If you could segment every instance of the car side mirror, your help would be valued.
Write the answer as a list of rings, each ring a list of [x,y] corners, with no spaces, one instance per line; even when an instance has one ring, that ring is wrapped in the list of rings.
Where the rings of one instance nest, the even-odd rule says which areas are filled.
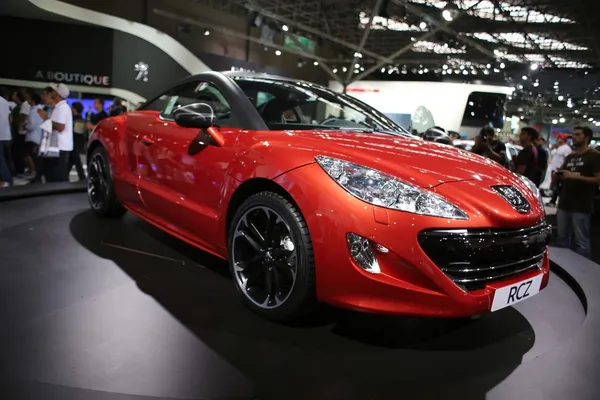
[[[207,129],[213,125],[214,117],[214,111],[207,103],[195,103],[177,108],[173,113],[175,122],[180,126],[188,128]]]
[[[225,140],[218,127],[214,125],[215,116],[212,107],[205,103],[195,103],[177,108],[173,113],[175,122],[181,127],[201,129],[210,135],[218,145],[222,147],[225,143]]]

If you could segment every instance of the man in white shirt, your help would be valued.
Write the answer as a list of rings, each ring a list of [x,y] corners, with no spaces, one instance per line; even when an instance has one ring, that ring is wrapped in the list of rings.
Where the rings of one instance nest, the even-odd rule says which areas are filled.
[[[0,88],[0,188],[11,186],[13,182],[12,176],[10,172],[4,152],[4,144],[11,141],[11,129],[9,120],[10,112],[10,106],[8,102],[5,98],[6,94],[4,90]]]
[[[48,101],[53,108],[50,116],[42,109],[38,110],[38,114],[45,120],[49,118],[52,122],[53,131],[52,134],[58,136],[58,147],[60,151],[58,158],[49,158],[45,161],[49,168],[49,181],[56,182],[69,182],[68,163],[71,151],[73,150],[73,117],[71,108],[65,99],[68,97],[70,92],[67,86],[61,83],[51,83],[45,90]]]
[[[567,143],[567,135],[561,133],[557,138],[557,147],[551,152],[552,158],[551,157],[550,167],[551,173],[553,173],[562,167],[564,163],[567,156],[571,154],[572,150],[570,146]],[[560,192],[560,180],[557,179],[553,181],[552,188],[552,197],[551,201],[546,204],[555,208],[558,197],[558,193]]]

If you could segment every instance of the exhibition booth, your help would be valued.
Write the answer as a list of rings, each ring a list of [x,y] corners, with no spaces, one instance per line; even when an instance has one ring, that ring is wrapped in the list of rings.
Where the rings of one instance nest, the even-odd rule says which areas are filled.
[[[442,82],[412,81],[355,81],[345,88],[346,93],[379,110],[408,130],[422,133],[435,126],[441,127],[448,131],[459,132],[470,139],[478,133],[482,126],[490,124],[495,128],[500,129],[504,127],[505,113],[504,108],[508,98],[514,91],[513,87],[507,86]],[[330,81],[329,87],[338,92],[342,92],[344,88],[338,81]]]

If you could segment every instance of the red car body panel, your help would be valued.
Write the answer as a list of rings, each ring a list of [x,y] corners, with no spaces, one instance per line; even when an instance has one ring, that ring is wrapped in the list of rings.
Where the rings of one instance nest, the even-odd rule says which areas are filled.
[[[429,229],[516,228],[533,226],[545,217],[543,208],[521,179],[492,161],[449,146],[382,134],[328,131],[251,131],[221,127],[226,143],[222,147],[207,145],[194,154],[188,152],[198,133],[198,129],[184,128],[163,119],[154,111],[137,111],[102,121],[90,136],[90,145],[102,144],[108,152],[117,196],[127,209],[179,238],[222,258],[227,258],[226,216],[231,198],[240,185],[252,179],[265,179],[275,182],[292,197],[306,220],[314,246],[318,300],[342,307],[372,312],[437,316],[467,316],[489,311],[494,290],[541,273],[544,277],[542,287],[547,284],[549,273],[549,260],[546,252],[541,271],[529,272],[487,285],[481,290],[465,291],[450,280],[422,250],[417,239],[419,232]],[[419,215],[378,207],[365,203],[342,189],[314,160],[319,155],[339,158],[376,169],[439,194],[467,213],[469,220],[457,220]],[[351,258],[346,241],[347,232],[356,233],[390,250],[377,255],[382,273],[372,274],[358,267]],[[512,185],[523,193],[532,206],[531,212],[522,215],[490,189],[490,185]]]

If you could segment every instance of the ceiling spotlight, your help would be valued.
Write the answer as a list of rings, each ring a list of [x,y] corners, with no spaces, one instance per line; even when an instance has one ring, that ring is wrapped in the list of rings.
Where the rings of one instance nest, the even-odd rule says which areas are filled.
[[[538,87],[539,86],[539,82],[537,81],[533,83],[534,88],[535,87]]]
[[[553,119],[552,122],[553,124],[557,124],[558,122],[558,120],[557,119]]]
[[[530,69],[534,71],[538,69],[539,67],[539,65],[535,63],[531,65],[530,68]]]
[[[523,75],[522,78],[523,80],[527,80],[529,78],[527,76]]]
[[[586,119],[589,117],[587,115],[583,115],[583,118]]]
[[[204,36],[209,36],[210,34],[210,32],[207,28],[204,32]]]
[[[560,123],[565,123],[565,121],[566,121],[564,117],[561,117],[559,120]]]
[[[455,4],[451,3],[442,11],[442,17],[447,21],[452,21],[457,17],[459,12],[458,8]]]
[[[565,100],[564,99],[564,98],[561,94],[559,97],[558,95],[558,100],[561,101]]]
[[[289,28],[288,26],[284,24],[283,26],[282,24],[282,29],[285,33],[286,32],[290,29]]]
[[[342,70],[343,72],[347,72],[347,67],[343,67]],[[318,63],[315,61],[315,63],[317,63],[316,65],[318,65]]]
[[[447,65],[443,65],[443,67],[441,67],[445,70],[449,68],[448,67]]]
[[[382,73],[384,73],[386,69],[384,68],[386,67],[382,67],[381,70]]]
[[[500,68],[503,69],[505,68],[505,63],[502,62],[500,65]]]
[[[588,120],[588,121],[592,121],[595,119],[590,117]]]
[[[275,53],[278,57],[279,56],[282,54],[280,50],[276,50]]]
[[[334,68],[332,71],[334,74],[338,72],[337,68]]]
[[[586,104],[588,104],[588,100],[586,99],[584,99],[583,102],[584,106]]]
[[[487,69],[491,68],[491,64],[488,63],[486,66],[486,68],[489,68]]]
[[[419,26],[420,28],[424,30],[425,29],[427,28],[427,23],[424,21],[422,21]]]
[[[313,62],[314,66],[318,66],[319,64],[319,62],[317,61],[315,61]]]
[[[354,55],[354,57],[358,58],[362,58],[362,56],[363,58],[362,53],[359,52],[355,52]]]

